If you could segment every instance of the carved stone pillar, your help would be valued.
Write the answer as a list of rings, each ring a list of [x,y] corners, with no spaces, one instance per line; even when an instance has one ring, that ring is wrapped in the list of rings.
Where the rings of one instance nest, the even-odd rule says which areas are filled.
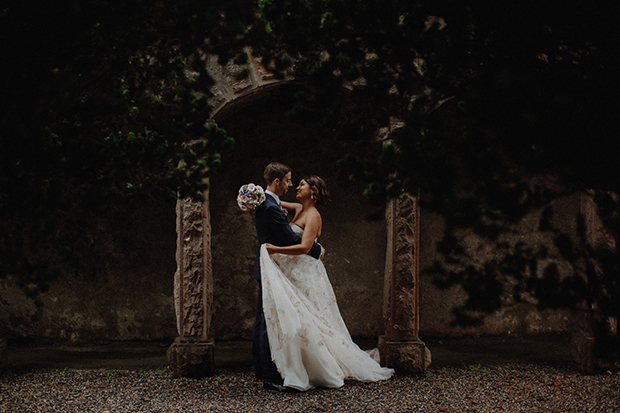
[[[594,350],[597,338],[595,332],[595,325],[606,323],[609,335],[618,335],[618,318],[610,316],[605,316],[600,310],[599,303],[595,300],[590,306],[583,304],[573,310],[573,314],[571,326],[571,343],[570,350],[572,359],[583,370],[601,369],[602,368],[609,369],[616,367],[596,356]],[[596,194],[592,189],[580,194],[580,212],[584,218],[586,242],[590,248],[605,248],[617,253],[617,246],[612,234],[605,227],[599,215],[598,206],[592,201]],[[604,270],[595,263],[591,263],[595,271],[600,273]],[[618,194],[610,194],[617,202]],[[585,270],[585,262],[583,279],[588,280]],[[616,210],[616,220],[618,212]]]
[[[419,326],[419,222],[420,214],[418,198],[408,195],[402,197],[389,203],[386,215],[388,237],[384,291],[384,310],[385,335],[380,337],[378,346],[381,356],[382,365],[394,368],[398,371],[408,373],[424,373],[431,361],[430,352],[424,343],[418,338]]]
[[[174,280],[174,296],[177,321],[177,328],[179,336],[169,348],[167,354],[169,364],[175,377],[203,378],[214,374],[214,342],[210,336],[213,296],[213,286],[211,252],[211,226],[207,191],[205,202],[197,202],[189,198],[177,200],[176,214],[177,218],[177,245],[176,256],[177,268]]]

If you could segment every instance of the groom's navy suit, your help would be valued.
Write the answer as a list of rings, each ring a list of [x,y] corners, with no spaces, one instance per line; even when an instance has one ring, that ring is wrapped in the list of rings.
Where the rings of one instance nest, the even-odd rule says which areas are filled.
[[[255,211],[254,217],[259,244],[269,243],[278,246],[287,246],[301,243],[301,238],[292,231],[283,211],[274,197],[266,193],[266,199]],[[254,276],[259,284],[257,312],[253,333],[253,352],[256,378],[276,384],[282,384],[282,379],[276,367],[271,358],[262,302],[262,292],[260,258],[260,246],[254,263]],[[308,254],[317,259],[321,256],[321,246],[315,242]]]

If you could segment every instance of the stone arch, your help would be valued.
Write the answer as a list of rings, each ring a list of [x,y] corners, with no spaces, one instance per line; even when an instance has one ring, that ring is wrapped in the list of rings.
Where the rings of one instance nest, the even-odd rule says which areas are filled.
[[[181,198],[177,202],[177,270],[175,274],[175,303],[178,337],[168,351],[168,360],[175,376],[202,377],[212,375],[214,367],[214,344],[212,336],[213,276],[211,248],[211,220],[209,194],[205,193],[207,202],[203,203]],[[430,361],[430,353],[418,336],[418,292],[419,270],[418,259],[419,229],[419,206],[416,197],[407,196],[390,204],[386,217],[388,236],[383,301],[383,316],[386,334],[380,337],[379,346],[384,364],[408,372],[424,372]],[[242,66],[231,63],[221,67],[214,56],[207,59],[207,69],[215,81],[210,90],[214,107],[212,120],[219,123],[243,107],[264,99],[284,85],[296,83],[294,76],[290,74],[284,78],[277,78],[262,67],[260,58],[254,56],[246,49],[249,64]]]
[[[230,62],[222,67],[215,56],[207,57],[207,71],[214,81],[210,89],[211,96],[210,103],[214,106],[212,117],[216,122],[229,114],[227,113],[236,109],[241,105],[251,102],[265,92],[278,87],[295,81],[293,73],[288,73],[283,77],[277,77],[262,66],[262,58],[253,55],[250,49],[246,47],[245,52],[248,64],[241,65]]]

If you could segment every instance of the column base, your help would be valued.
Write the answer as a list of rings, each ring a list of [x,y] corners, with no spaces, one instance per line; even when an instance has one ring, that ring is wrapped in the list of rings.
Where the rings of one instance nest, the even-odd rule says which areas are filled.
[[[602,344],[601,339],[604,343],[606,337],[608,339],[607,346],[618,346],[612,342],[618,342],[617,335],[617,319],[610,317],[605,317],[599,313],[593,311],[575,310],[572,317],[572,326],[570,348],[571,357],[581,370],[587,371],[591,371],[603,369],[610,370],[620,367],[620,361],[616,360],[606,360],[595,352],[595,347]],[[598,336],[595,332],[596,325],[606,324],[609,336]]]
[[[200,379],[214,375],[214,340],[203,342],[182,340],[177,337],[174,342],[167,351],[167,357],[172,373],[173,377],[184,377]]]
[[[430,351],[426,346],[424,342],[420,340],[410,341],[388,341],[385,336],[379,336],[378,348],[381,358],[381,365],[393,368],[399,373],[408,373],[419,374],[424,373],[431,363],[431,355]]]

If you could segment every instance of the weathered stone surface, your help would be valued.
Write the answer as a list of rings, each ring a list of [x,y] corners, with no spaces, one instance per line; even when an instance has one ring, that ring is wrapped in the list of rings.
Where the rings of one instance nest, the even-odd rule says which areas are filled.
[[[423,342],[418,338],[419,326],[419,251],[419,218],[420,214],[419,199],[410,195],[403,195],[399,199],[391,201],[388,206],[386,215],[388,239],[387,248],[384,294],[384,318],[386,335],[380,338],[378,347],[383,365],[407,373],[423,373],[430,364],[431,360],[430,352]]]
[[[174,293],[178,332],[181,339],[191,338],[205,342],[209,335],[211,324],[211,311],[213,299],[213,286],[211,264],[211,249],[210,242],[211,228],[208,203],[197,202],[188,198],[177,200],[177,270],[175,274],[175,283]]]
[[[384,333],[382,313],[382,301],[386,245],[386,229],[384,220],[367,220],[364,215],[375,211],[364,199],[361,186],[355,186],[338,179],[339,173],[336,161],[340,155],[338,144],[317,125],[299,123],[287,116],[295,86],[270,89],[271,97],[234,110],[232,115],[216,122],[236,139],[235,150],[222,155],[222,163],[231,167],[220,170],[212,180],[210,190],[210,208],[212,220],[212,241],[214,292],[213,336],[218,340],[251,339],[256,310],[257,283],[253,276],[253,267],[258,245],[252,213],[240,211],[235,201],[239,187],[250,182],[264,186],[262,175],[265,165],[274,160],[284,161],[293,168],[293,180],[296,185],[305,174],[318,174],[326,181],[333,201],[320,209],[324,227],[319,242],[328,250],[323,261],[336,295],[339,308],[350,333],[355,337],[375,337]],[[282,199],[295,203],[295,190],[291,189]],[[263,94],[268,92],[263,88],[259,92]]]
[[[591,370],[596,363],[593,357],[593,350],[595,342],[593,327],[592,313],[587,310],[581,311],[575,310],[572,319],[573,321],[571,335],[570,353],[573,360],[582,370]]]
[[[430,350],[426,347],[425,343],[419,340],[407,341],[390,341],[384,336],[380,336],[378,346],[381,356],[381,365],[393,368],[399,373],[424,373],[431,363],[431,355]]]
[[[605,316],[598,311],[598,303],[594,302],[592,307],[576,309],[573,313],[572,319],[571,344],[571,355],[573,359],[581,369],[586,370],[601,368],[610,368],[611,364],[597,357],[594,351],[596,343],[595,325],[607,324],[609,333],[617,336],[617,318]],[[596,204],[592,200],[594,192],[583,192],[580,198],[580,212],[584,218],[586,237],[586,242],[594,248],[605,248],[617,252],[617,246],[613,237],[601,222]],[[601,273],[602,269],[593,262],[595,271]]]
[[[256,283],[252,276],[253,259],[256,250],[254,230],[250,215],[230,217],[240,213],[234,202],[234,192],[241,184],[260,179],[264,165],[276,158],[291,165],[298,179],[304,173],[318,173],[328,181],[334,201],[322,211],[325,226],[321,241],[328,249],[325,261],[343,317],[352,335],[364,337],[376,336],[383,333],[381,286],[383,282],[385,243],[384,222],[368,223],[363,217],[368,211],[358,189],[338,185],[337,171],[331,169],[340,155],[331,145],[330,137],[306,124],[292,124],[281,111],[282,98],[274,93],[291,80],[277,78],[266,70],[260,58],[251,57],[247,66],[217,66],[216,59],[208,61],[216,83],[213,91],[214,114],[230,120],[228,126],[218,121],[236,139],[235,158],[224,163],[230,166],[219,171],[212,187],[219,186],[219,191],[211,194],[210,208],[214,218],[213,254],[215,262],[215,317],[204,321],[199,330],[208,330],[219,339],[250,339],[255,312]],[[11,277],[0,279],[3,298],[11,304],[7,311],[0,311],[0,324],[4,323],[13,335],[70,341],[110,339],[117,340],[172,340],[183,313],[177,311],[176,324],[171,276],[175,271],[174,205],[157,206],[148,204],[135,211],[124,211],[122,224],[117,217],[99,225],[96,244],[83,254],[88,262],[81,275],[66,267],[61,276],[41,298],[44,303],[40,320],[33,323],[34,304],[25,298]],[[397,291],[392,300],[404,302],[406,306],[390,301],[393,319],[389,332],[407,338],[410,330],[427,337],[499,334],[535,334],[568,331],[569,317],[560,310],[537,311],[534,303],[512,304],[485,318],[483,326],[452,326],[452,308],[463,303],[467,296],[461,289],[441,290],[433,285],[432,276],[422,274],[421,283],[415,287],[420,295],[419,314],[407,307],[412,290]],[[445,230],[444,218],[429,211],[422,211],[420,253],[406,248],[401,263],[406,275],[410,262],[419,258],[423,269],[442,259],[436,246]],[[553,246],[553,239],[542,240],[538,227],[542,208],[524,219],[515,227],[510,239],[529,244],[544,242]],[[579,198],[567,197],[553,202],[558,215],[556,226],[569,233],[579,208]],[[468,252],[475,264],[495,254],[492,244],[475,239],[467,243]],[[570,265],[556,255],[551,258],[561,266]],[[200,309],[190,315],[197,328]],[[411,235],[410,222],[405,227],[405,239]],[[182,333],[189,336],[201,334],[191,329]],[[462,238],[473,238],[470,232],[456,235]],[[241,147],[252,148],[239,157]],[[391,288],[399,283],[388,278]],[[397,311],[410,312],[406,317]],[[288,200],[295,200],[290,192]]]
[[[576,218],[579,211],[579,195],[571,195],[553,200],[538,208],[533,209],[518,222],[499,234],[497,240],[493,242],[468,228],[449,228],[451,235],[464,249],[461,256],[469,258],[459,263],[451,263],[438,247],[445,238],[449,218],[422,207],[420,223],[420,328],[419,333],[421,337],[454,337],[486,335],[532,335],[568,332],[571,324],[571,315],[569,309],[540,309],[533,294],[525,292],[518,301],[511,291],[516,279],[508,275],[502,275],[499,279],[506,288],[501,295],[502,307],[483,316],[482,323],[477,325],[454,325],[454,308],[464,305],[468,297],[462,286],[456,285],[448,289],[439,288],[434,283],[438,273],[429,270],[439,263],[446,271],[457,273],[464,270],[470,265],[481,270],[487,261],[494,260],[498,262],[506,258],[506,251],[515,254],[522,245],[534,249],[544,246],[550,251],[547,256],[539,261],[538,270],[541,277],[545,268],[550,265],[556,266],[561,274],[572,274],[574,270],[572,264],[563,258],[554,242],[556,232],[540,230],[540,223],[548,209],[553,209],[552,225],[578,242]],[[560,191],[551,183],[544,184],[552,191]],[[544,185],[533,179],[531,185]],[[500,249],[499,245],[505,246],[507,250]]]
[[[213,300],[213,284],[211,256],[211,227],[208,200],[208,193],[205,193],[206,202],[197,202],[189,198],[177,200],[177,270],[175,274],[174,291],[177,326],[179,336],[168,350],[167,354],[169,363],[175,377],[186,377],[201,378],[213,374],[214,365],[213,350],[213,342],[208,340],[210,335]]]
[[[589,309],[582,308],[573,311],[572,319],[571,332],[570,354],[572,359],[580,369],[587,371],[599,369],[611,369],[620,367],[620,363],[603,360],[595,351],[597,340],[594,330],[594,326],[598,324],[607,323],[611,334],[617,334],[617,323],[615,317],[605,317],[599,312]]]
[[[409,195],[404,195],[400,199],[391,201],[387,209],[387,230],[388,234],[384,294],[384,314],[386,338],[391,341],[409,341],[418,339],[418,330],[419,260],[418,255],[419,233],[419,208],[418,199]]]
[[[167,357],[174,377],[187,377],[197,379],[208,377],[214,374],[214,341],[200,342],[184,341],[179,338],[177,338],[167,351]]]
[[[265,86],[274,84],[287,82],[293,80],[293,74],[289,73],[285,78],[281,78],[277,77],[263,66],[261,57],[253,56],[250,48],[246,48],[245,52],[247,56],[248,65],[240,65],[229,61],[224,67],[219,64],[217,56],[208,56],[206,65],[207,70],[215,82],[210,89],[212,96],[210,100],[214,107],[213,115],[215,115],[225,106],[229,103],[241,97],[246,96],[256,90]]]
[[[176,329],[172,278],[176,268],[175,259],[175,202],[166,201],[150,201],[135,208],[125,208],[113,213],[108,217],[95,219],[92,223],[94,244],[75,250],[84,259],[77,268],[72,264],[62,264],[56,256],[40,255],[49,258],[53,266],[60,264],[58,278],[51,283],[49,291],[41,294],[39,298],[43,305],[40,309],[40,317],[31,317],[37,310],[34,301],[26,297],[18,284],[19,278],[14,276],[0,277],[0,295],[9,305],[0,304],[0,337],[4,327],[9,337],[25,337],[72,344],[92,341],[163,340],[171,341],[177,336]]]

